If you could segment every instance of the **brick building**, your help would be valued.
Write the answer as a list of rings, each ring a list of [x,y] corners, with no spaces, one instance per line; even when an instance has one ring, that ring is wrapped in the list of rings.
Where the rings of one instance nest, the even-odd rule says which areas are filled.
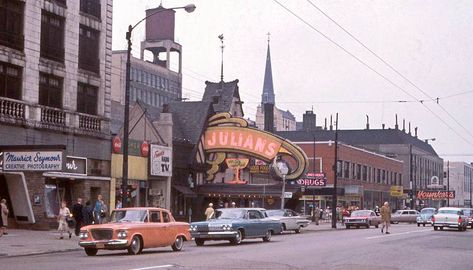
[[[6,0],[0,2],[0,102],[0,151],[3,157],[3,165],[0,169],[0,197],[5,197],[9,202],[11,225],[46,229],[50,225],[55,226],[60,200],[66,200],[70,206],[75,198],[80,197],[94,201],[99,193],[109,202],[110,178],[110,111],[112,10],[112,0],[82,0],[78,1],[52,0],[25,1],[19,0]]]

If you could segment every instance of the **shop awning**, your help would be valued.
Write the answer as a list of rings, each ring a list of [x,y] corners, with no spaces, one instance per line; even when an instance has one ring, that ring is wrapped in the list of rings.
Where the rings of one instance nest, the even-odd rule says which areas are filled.
[[[72,180],[76,179],[91,180],[98,180],[109,181],[112,179],[109,177],[95,176],[76,174],[60,172],[47,172],[42,175],[46,177],[57,178],[68,179]]]
[[[181,193],[186,197],[197,197],[197,194],[188,187],[187,186],[175,185],[171,187],[175,188],[174,189]]]

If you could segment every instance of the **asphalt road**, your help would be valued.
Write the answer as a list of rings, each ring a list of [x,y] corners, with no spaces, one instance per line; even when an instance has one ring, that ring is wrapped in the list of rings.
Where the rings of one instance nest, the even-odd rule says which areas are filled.
[[[141,255],[135,256],[127,255],[125,251],[100,251],[96,257],[87,257],[84,252],[78,251],[44,255],[4,258],[0,258],[0,270],[39,269],[89,269],[145,270],[160,269],[294,269],[349,270],[410,269],[451,269],[460,270],[473,269],[473,230],[461,232],[451,230],[433,231],[432,227],[420,227],[410,224],[393,225],[390,235],[382,234],[378,228],[329,231],[308,231],[297,234],[290,233],[273,237],[271,242],[265,243],[260,240],[245,241],[239,246],[233,246],[226,242],[206,242],[204,247],[198,247],[192,242],[186,242],[182,252],[172,252],[170,247],[146,250]]]

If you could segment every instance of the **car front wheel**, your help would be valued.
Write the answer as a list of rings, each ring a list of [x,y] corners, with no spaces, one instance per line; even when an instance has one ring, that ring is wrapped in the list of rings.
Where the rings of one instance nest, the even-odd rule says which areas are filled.
[[[436,226],[434,226],[434,230],[437,231],[438,229],[438,227]]]
[[[95,256],[97,254],[98,250],[95,248],[85,248],[85,253],[89,256]]]
[[[128,250],[128,253],[132,255],[136,255],[141,253],[143,246],[142,247],[142,242],[140,237],[135,235],[135,236],[132,237],[131,243],[127,250]]]
[[[205,242],[205,241],[204,239],[196,238],[195,237],[195,242],[197,246],[203,246]]]
[[[272,235],[272,231],[268,230],[265,236],[265,237],[262,238],[264,242],[269,242],[271,239]]]
[[[237,233],[231,241],[230,239],[230,243],[234,245],[239,245],[241,243],[242,239],[242,231],[240,230],[238,230]]]
[[[184,240],[185,239],[181,236],[178,236],[172,246],[172,250],[175,251],[181,251],[183,246]]]

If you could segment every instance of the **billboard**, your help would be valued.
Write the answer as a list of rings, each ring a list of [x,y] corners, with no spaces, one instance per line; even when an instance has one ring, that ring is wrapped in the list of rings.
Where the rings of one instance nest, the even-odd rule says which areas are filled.
[[[150,176],[159,176],[172,177],[172,149],[173,148],[154,144],[151,144],[150,149]]]

